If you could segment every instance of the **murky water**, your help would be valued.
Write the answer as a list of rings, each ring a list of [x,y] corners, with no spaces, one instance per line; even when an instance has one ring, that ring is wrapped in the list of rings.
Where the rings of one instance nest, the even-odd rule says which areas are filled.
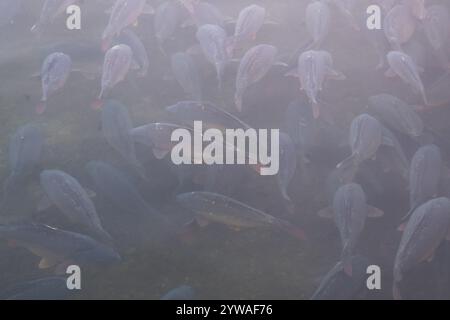
[[[303,228],[307,235],[307,241],[300,241],[276,230],[233,230],[224,226],[212,224],[195,232],[188,241],[180,236],[186,223],[192,219],[192,214],[175,203],[175,192],[201,190],[205,171],[177,191],[177,177],[169,160],[157,160],[146,147],[137,146],[138,158],[144,165],[148,181],[143,181],[115,150],[106,143],[101,131],[101,112],[89,107],[100,91],[100,74],[104,56],[101,50],[101,35],[108,21],[106,11],[115,1],[85,1],[82,6],[82,30],[67,31],[63,14],[39,37],[30,32],[44,1],[26,0],[14,23],[0,28],[0,177],[4,182],[9,175],[8,158],[8,138],[22,125],[32,122],[42,126],[46,139],[43,156],[38,168],[19,193],[11,195],[1,212],[1,222],[5,224],[34,221],[77,232],[82,232],[67,221],[55,207],[39,213],[36,208],[43,194],[39,181],[40,170],[60,169],[75,177],[83,185],[96,191],[85,165],[92,160],[100,160],[111,164],[126,173],[148,203],[166,216],[172,223],[165,229],[154,227],[146,218],[118,210],[114,204],[98,195],[93,199],[104,228],[111,234],[122,261],[107,267],[90,267],[82,270],[82,290],[71,297],[75,299],[158,299],[170,290],[184,284],[194,287],[198,299],[308,299],[319,285],[322,278],[340,259],[341,245],[338,231],[332,221],[319,218],[316,212],[330,204],[326,181],[333,168],[350,153],[345,143],[351,120],[365,109],[368,97],[381,93],[391,93],[414,105],[420,104],[420,98],[398,79],[385,78],[384,70],[375,70],[379,57],[364,32],[357,32],[333,7],[330,33],[322,47],[333,54],[334,67],[346,75],[347,80],[327,82],[321,97],[333,118],[333,124],[322,123],[320,141],[307,149],[308,160],[303,169],[296,172],[288,191],[295,207],[293,214],[288,213],[282,197],[272,179],[238,167],[220,182],[221,193]],[[195,45],[195,27],[178,28],[173,38],[162,44],[167,55],[162,54],[155,38],[152,15],[142,15],[133,29],[145,45],[150,59],[149,74],[140,79],[133,70],[112,92],[110,98],[120,101],[129,109],[134,128],[148,123],[172,121],[164,108],[187,98],[170,71],[170,54],[188,49]],[[401,235],[397,230],[400,219],[409,209],[407,185],[397,173],[379,171],[375,174],[376,184],[364,186],[369,203],[384,210],[385,214],[381,219],[368,220],[355,252],[365,256],[382,270],[382,288],[365,294],[365,299],[391,299],[393,262]],[[285,77],[286,69],[275,67],[262,80],[250,88],[244,98],[244,112],[238,117],[255,128],[285,128],[285,113],[290,102],[296,99],[307,101],[295,78]],[[256,1],[267,8],[269,24],[264,25],[253,43],[248,44],[239,55],[254,44],[267,43],[278,47],[281,60],[287,62],[296,49],[308,40],[304,17],[307,0]],[[0,241],[0,291],[21,282],[53,275],[53,270],[40,270],[37,266],[40,259],[22,247],[15,247]],[[56,50],[71,55],[76,72],[71,74],[64,88],[49,100],[46,112],[40,116],[34,112],[41,95],[40,81],[31,75],[38,73],[45,57]],[[443,244],[434,262],[419,266],[404,289],[406,298],[448,298],[448,290],[437,289],[436,283],[445,276],[436,269],[447,262],[448,246]],[[205,98],[236,114],[233,104],[235,76],[238,64],[232,62],[225,72],[223,96],[219,96],[214,69],[199,55]],[[450,113],[445,107],[421,115],[426,126],[439,134],[440,140],[434,142],[440,146],[446,163],[450,152],[448,141]],[[225,15],[235,19],[241,9],[255,1],[239,0],[214,0],[209,2],[217,6]],[[423,79],[427,87],[444,73],[431,56]],[[400,136],[406,156],[410,159],[419,145]],[[364,13],[367,1],[360,1],[355,12]],[[233,22],[226,25],[229,35],[233,32]],[[374,158],[369,165],[377,166]],[[160,1],[152,1],[155,8]]]

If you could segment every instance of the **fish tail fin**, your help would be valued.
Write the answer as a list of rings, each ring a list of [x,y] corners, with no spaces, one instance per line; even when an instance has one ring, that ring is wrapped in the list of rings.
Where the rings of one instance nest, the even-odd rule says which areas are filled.
[[[349,276],[350,276],[351,278],[353,273],[351,260],[352,250],[351,246],[349,242],[347,242],[344,247],[342,253],[341,258],[343,265],[344,272]]]
[[[91,108],[94,110],[99,110],[103,107],[104,101],[100,98],[98,98],[94,100],[91,104]]]
[[[47,107],[47,103],[46,101],[42,101],[38,103],[35,108],[35,112],[40,115],[44,113]]]
[[[313,117],[314,119],[318,119],[320,117],[321,113],[321,107],[319,103],[318,103],[316,99],[315,98],[312,102]]]
[[[111,38],[109,37],[105,37],[107,38],[103,38],[101,44],[101,48],[102,52],[107,52],[111,45]]]
[[[398,287],[398,283],[396,280],[393,285],[393,296],[394,300],[402,300],[402,298],[399,286]]]

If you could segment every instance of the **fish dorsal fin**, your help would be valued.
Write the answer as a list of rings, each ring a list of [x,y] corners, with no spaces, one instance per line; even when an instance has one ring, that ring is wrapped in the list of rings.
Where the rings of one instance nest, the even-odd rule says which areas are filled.
[[[333,217],[333,208],[330,206],[322,209],[317,213],[319,217],[323,218],[327,218],[329,219]]]
[[[298,70],[299,69],[295,68],[291,70],[286,73],[285,74],[286,77],[298,77],[296,78],[300,77],[299,72],[298,74]]]
[[[48,257],[44,257],[40,260],[39,265],[39,269],[48,269],[56,265],[57,263],[56,259],[55,259]]]
[[[367,206],[368,210],[367,215],[368,217],[373,218],[378,218],[383,216],[384,215],[384,211],[375,207],[368,205]]]

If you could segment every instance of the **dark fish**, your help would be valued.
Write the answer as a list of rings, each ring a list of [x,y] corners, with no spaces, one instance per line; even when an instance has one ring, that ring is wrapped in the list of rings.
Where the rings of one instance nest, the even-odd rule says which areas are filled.
[[[401,299],[401,294],[398,285],[406,273],[412,269],[418,264],[424,261],[431,261],[437,248],[444,239],[449,238],[450,216],[450,200],[447,198],[437,198],[424,203],[413,212],[403,231],[403,235],[396,256],[394,266],[394,280],[393,293],[395,299]]]
[[[385,124],[390,128],[414,138],[420,137],[423,133],[424,127],[423,121],[415,111],[412,106],[408,105],[407,103],[396,97],[388,94],[378,94],[380,95],[373,96],[369,98],[369,104],[368,109],[369,113]]]
[[[57,170],[45,170],[40,175],[41,184],[50,202],[56,206],[69,220],[75,224],[84,227],[94,237],[106,242],[111,243],[112,241],[111,237],[103,228],[94,204],[85,190],[76,179],[64,172]]]
[[[222,27],[226,26],[225,25],[226,18],[217,7],[210,3],[206,2],[199,2],[193,6],[193,11],[191,15],[197,27],[200,27],[207,24],[217,25]]]
[[[32,27],[31,31],[39,33],[42,32],[42,29],[47,27],[54,22],[57,17],[66,11],[67,7],[78,2],[78,0],[46,0],[41,10],[40,16],[38,22]]]
[[[1,295],[5,297],[5,300],[64,300],[68,298],[73,292],[67,288],[67,279],[64,277],[48,277],[18,284],[10,288],[4,293]]]
[[[198,67],[196,63],[189,54],[182,52],[174,54],[171,58],[171,67],[177,81],[183,89],[188,96],[197,101],[203,101],[202,85],[201,76]]]
[[[102,109],[102,117],[101,121],[102,125],[102,132],[107,142],[131,165],[137,170],[139,174],[145,177],[145,171],[136,156],[135,144],[132,136],[131,135],[131,131],[133,127],[131,119],[127,108],[119,102],[115,101],[108,101]]]
[[[369,41],[375,50],[379,59],[378,63],[376,67],[376,70],[384,69],[387,64],[386,58],[386,54],[390,51],[390,44],[386,37],[383,29],[379,30],[379,29],[372,30],[365,28],[361,29],[363,30],[365,36]]]
[[[344,272],[343,262],[339,262],[324,276],[319,286],[312,296],[310,300],[350,300],[358,298],[363,294],[366,289],[367,273],[367,268],[369,265],[368,259],[362,256],[353,256],[350,258],[353,272],[351,277]]]
[[[12,23],[13,23],[15,18],[20,11],[22,4],[22,0],[3,0],[1,1],[0,2],[0,28]]]
[[[387,15],[384,21],[384,28],[385,34],[388,40],[391,44],[395,50],[401,50],[401,46],[410,40],[414,34],[416,29],[416,23],[408,7],[404,5],[397,5],[391,9]]]
[[[108,50],[105,55],[102,73],[101,84],[101,91],[99,95],[97,100],[93,103],[92,107],[95,109],[100,109],[103,105],[102,101],[116,85],[124,80],[128,73],[130,69],[132,61],[133,55],[132,49],[127,45],[121,44],[113,47]]]
[[[417,207],[438,195],[439,187],[442,173],[443,163],[440,149],[434,145],[427,145],[422,147],[416,152],[411,161],[409,177],[410,205],[410,212],[405,216],[404,220],[408,218]]]
[[[130,214],[156,217],[160,216],[159,212],[152,208],[142,197],[138,190],[129,180],[127,176],[112,166],[106,163],[98,161],[92,161],[88,163],[87,168],[88,173],[93,181],[95,186],[95,190],[102,198],[106,199],[119,209]]]
[[[420,69],[411,57],[404,53],[399,51],[392,51],[388,53],[387,57],[390,68],[387,73],[389,76],[393,74],[397,75],[417,93],[421,95],[424,103],[428,106],[428,102],[424,87],[420,75]]]
[[[62,230],[39,224],[25,224],[21,225],[0,225],[0,238],[6,239],[16,245],[26,248],[34,254],[42,258],[39,264],[39,269],[46,269],[56,267],[58,273],[62,271],[65,273],[65,269],[68,265],[75,264],[80,266],[91,265],[108,265],[120,260],[120,256],[111,248],[98,242],[87,236],[80,234]]]
[[[3,205],[10,196],[18,193],[18,189],[25,181],[29,176],[33,174],[41,159],[42,152],[45,139],[40,129],[32,124],[27,124],[27,125],[20,127],[14,135],[10,138],[9,147],[9,161],[10,173],[4,184]]]
[[[326,51],[318,51],[310,50],[312,51],[307,51],[301,54],[298,60],[298,65],[297,70],[290,71],[287,75],[290,76],[298,76],[300,81],[301,90],[304,90],[309,99],[312,104],[314,118],[317,119],[320,115],[320,108],[318,100],[318,95],[320,91],[322,91],[324,83],[329,78],[339,80],[345,79],[345,75],[333,69],[333,60],[331,54]]]
[[[241,60],[238,70],[236,80],[235,103],[238,111],[242,111],[242,97],[248,87],[262,79],[269,71],[274,64],[279,50],[274,46],[262,44],[249,49]]]
[[[41,114],[46,110],[48,98],[55,94],[58,91],[63,88],[69,76],[72,69],[72,62],[71,58],[67,55],[63,53],[59,52],[54,53],[49,55],[44,61],[41,70],[40,77],[41,75],[42,92],[42,96],[40,104],[36,108],[36,113]]]
[[[104,51],[108,50],[112,40],[122,32],[125,28],[130,26],[136,23],[138,19],[141,14],[150,14],[154,13],[153,8],[146,4],[146,0],[116,0],[111,12],[108,24],[103,33],[102,38],[102,48]]]
[[[320,47],[324,40],[328,36],[330,25],[330,15],[331,15],[329,6],[325,3],[321,1],[314,1],[307,6],[306,11],[306,26],[309,33],[313,41],[313,43],[310,48],[316,49]]]
[[[410,41],[403,45],[403,51],[406,55],[410,56],[416,65],[420,74],[424,71],[427,64],[427,60],[429,57],[429,50],[427,45],[417,38],[410,39]]]
[[[160,300],[194,300],[195,298],[195,292],[193,288],[189,286],[185,285],[181,286],[171,290],[163,296],[162,296]]]
[[[34,172],[41,159],[42,152],[45,139],[40,128],[32,124],[28,124],[19,128],[14,135],[10,138],[9,147],[9,156],[10,176],[16,179],[21,179],[30,175]]]
[[[133,55],[133,61],[139,69],[139,76],[144,77],[147,75],[149,67],[149,59],[147,51],[144,45],[137,35],[129,28],[123,30],[117,40],[119,45],[121,43],[128,45],[132,49]]]
[[[197,39],[208,62],[214,65],[216,70],[218,82],[219,89],[222,89],[222,83],[225,70],[227,65],[231,59],[229,54],[227,50],[227,46],[228,38],[225,30],[219,26],[215,25],[206,24],[199,28],[196,34]]]
[[[380,161],[384,167],[385,171],[391,171],[398,172],[405,182],[408,182],[410,168],[409,167],[409,161],[404,152],[403,148],[401,144],[393,133],[387,128],[383,126],[383,144],[381,147],[379,154],[381,159]]]
[[[358,242],[365,225],[366,217],[379,217],[383,215],[382,211],[366,204],[366,196],[360,185],[354,183],[350,183],[342,186],[337,190],[334,196],[332,208],[326,208],[320,211],[318,215],[325,217],[332,215],[340,233],[341,241],[343,248],[341,258],[345,272],[350,276],[352,275],[352,263],[351,259],[355,248]]]
[[[450,103],[450,92],[448,89],[450,85],[450,73],[446,73],[427,88],[426,93],[428,104],[424,106],[418,108],[419,111],[425,111],[433,108],[442,107],[447,107]]]
[[[234,229],[272,228],[284,230],[293,236],[304,239],[304,234],[302,230],[288,222],[272,216],[238,201],[219,194],[207,192],[191,192],[189,193],[181,194],[176,197],[179,204],[195,213],[197,222],[201,225],[211,222],[225,225]]]
[[[290,183],[294,176],[297,168],[297,154],[295,146],[288,134],[280,133],[280,170],[277,176],[277,181],[283,197],[288,203],[291,203],[291,199],[288,194],[288,190]]]
[[[440,5],[432,5],[427,8],[427,12],[423,23],[426,37],[431,45],[435,50],[439,50],[448,43],[448,41],[450,30],[450,21],[449,12],[446,6]]]
[[[374,157],[378,149],[383,142],[383,131],[382,126],[378,120],[367,114],[362,114],[354,119],[351,125],[349,139],[349,143],[352,151],[352,155],[337,165],[338,168],[350,163],[356,166],[356,167],[364,161]]]
[[[174,131],[181,128],[188,129],[181,126],[175,124],[165,123],[153,123],[135,128],[131,130],[131,134],[135,142],[145,145],[151,148],[154,156],[158,159],[163,159],[166,155],[170,153],[173,148],[175,144],[171,139],[171,136]]]
[[[447,49],[449,41],[450,33],[450,15],[448,10],[446,6],[440,5],[432,5],[426,9],[426,15],[422,23],[423,23],[425,34],[428,41],[434,50],[436,55],[443,65],[445,69],[449,70],[450,66]]]
[[[158,6],[155,13],[154,20],[154,28],[156,37],[160,47],[161,47],[164,42],[165,41],[172,38],[180,24],[182,16],[181,12],[181,8],[179,4],[175,1],[165,1]]]

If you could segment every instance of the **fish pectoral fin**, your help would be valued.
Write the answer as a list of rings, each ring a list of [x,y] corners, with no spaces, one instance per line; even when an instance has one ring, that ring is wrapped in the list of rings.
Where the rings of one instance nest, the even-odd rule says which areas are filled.
[[[346,78],[345,74],[344,74],[341,72],[330,68],[328,71],[328,78],[334,80],[345,80]]]
[[[285,74],[286,77],[296,77],[298,78],[299,76],[297,68],[295,68],[291,70],[286,73]]]
[[[434,258],[435,254],[435,250],[434,250],[430,252],[428,256],[427,256],[425,260],[428,262],[432,262]]]
[[[280,67],[284,67],[286,68],[290,66],[286,63],[281,61],[278,61],[274,63],[273,66]]]
[[[87,193],[88,197],[93,198],[94,198],[98,195],[93,190],[88,188],[84,188],[85,192]]]
[[[395,147],[396,146],[393,140],[387,136],[384,135],[382,138],[382,144],[386,146],[393,147]]]
[[[207,220],[200,217],[196,217],[195,219],[198,225],[203,228],[209,225],[209,222]]]
[[[378,218],[383,216],[384,215],[384,211],[375,207],[368,205],[367,204],[368,211],[367,216],[371,218]]]
[[[40,80],[41,78],[41,72],[39,71],[37,72],[36,72],[30,75],[30,79],[35,80],[35,79]]]
[[[44,195],[39,201],[36,207],[36,209],[38,212],[42,212],[47,210],[53,206],[53,202],[49,199],[47,195]]]
[[[330,205],[329,207],[324,208],[320,210],[317,214],[319,217],[324,218],[332,218],[333,216],[333,209]]]
[[[44,257],[40,260],[39,265],[39,269],[48,269],[56,265],[57,265],[58,261],[56,261],[56,259],[49,257]]]
[[[145,5],[142,11],[143,14],[147,14],[151,15],[155,13],[155,12],[154,8],[150,5],[149,4],[145,4]]]
[[[391,78],[396,77],[396,74],[393,69],[389,68],[385,73],[385,75],[387,78]]]
[[[267,19],[264,21],[264,25],[270,25],[277,26],[281,24],[277,21],[269,19]]]
[[[160,160],[164,159],[169,152],[168,150],[159,149],[155,148],[152,149],[153,155],[154,155],[156,159]]]

